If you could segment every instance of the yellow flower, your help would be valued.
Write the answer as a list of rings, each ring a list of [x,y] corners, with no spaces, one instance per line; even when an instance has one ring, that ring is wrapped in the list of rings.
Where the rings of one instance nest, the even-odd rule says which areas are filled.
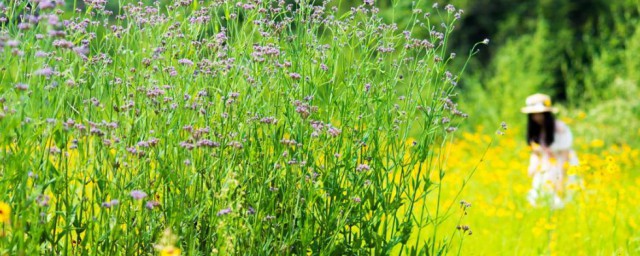
[[[599,139],[594,139],[596,140],[592,140],[590,144],[591,146],[591,147],[595,148],[599,148],[604,146],[604,141]]]
[[[554,230],[556,227],[555,223],[551,222],[547,222],[544,226],[545,229],[548,230]]]
[[[181,255],[181,250],[172,246],[166,246],[160,250],[160,255],[163,256],[177,256]]]
[[[563,119],[562,117],[562,121],[566,124],[569,125],[573,124],[574,119],[573,119],[569,117],[564,117]]]
[[[586,113],[582,111],[581,110],[578,114],[577,118],[580,120],[584,120],[582,119],[586,118]]]
[[[580,167],[578,166],[569,166],[568,171],[567,169],[567,174],[570,175],[574,175],[578,174]]]
[[[551,106],[551,100],[550,99],[546,99],[544,102],[544,106],[548,107]]]
[[[607,156],[606,160],[610,163],[614,163],[615,161],[614,157],[612,156]]]
[[[10,219],[11,209],[9,205],[3,202],[0,202],[0,223],[8,223]]]
[[[577,184],[573,183],[569,184],[567,189],[570,190],[574,190],[574,191],[579,189],[579,186]]]

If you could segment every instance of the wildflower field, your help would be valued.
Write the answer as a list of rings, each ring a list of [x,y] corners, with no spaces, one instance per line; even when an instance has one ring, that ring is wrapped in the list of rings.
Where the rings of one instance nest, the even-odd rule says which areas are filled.
[[[394,11],[405,2],[397,1],[383,9],[374,0],[355,3],[347,9],[341,1],[98,1],[0,1],[0,255],[531,255],[640,255],[640,192],[640,150],[638,141],[614,142],[578,127],[574,146],[582,164],[568,171],[579,176],[582,184],[564,189],[575,196],[563,209],[533,208],[525,199],[531,180],[527,175],[528,151],[519,121],[493,122],[489,128],[474,120],[475,108],[460,101],[469,99],[461,87],[469,60],[490,44],[487,38],[456,54],[447,45],[464,12],[451,5],[433,4],[407,12]],[[566,110],[562,120],[576,126],[598,116],[577,109]],[[640,137],[640,130],[626,129],[626,137]],[[408,22],[388,22],[397,18]]]

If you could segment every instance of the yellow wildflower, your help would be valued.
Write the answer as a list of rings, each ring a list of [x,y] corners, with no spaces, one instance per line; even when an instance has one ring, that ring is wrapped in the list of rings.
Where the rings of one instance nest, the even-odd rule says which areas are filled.
[[[574,175],[578,174],[580,167],[578,166],[570,166],[567,171],[567,174],[570,175]]]
[[[8,223],[10,220],[11,209],[9,205],[3,202],[0,202],[0,223]]]
[[[573,121],[575,120],[569,117],[565,117],[563,118],[562,119],[562,120],[565,124],[570,125],[574,123]]]
[[[158,250],[160,255],[163,256],[177,256],[181,255],[181,251],[180,249],[173,246],[178,238],[176,236],[172,234],[171,229],[167,228],[160,239],[160,242],[156,245],[155,246],[156,250]]]
[[[181,255],[181,250],[172,246],[166,246],[160,250],[160,255],[163,256],[177,256]]]
[[[579,186],[577,184],[573,183],[572,183],[568,185],[567,189],[572,190],[578,190]]]
[[[585,119],[587,115],[586,114],[585,112],[581,111],[577,114],[579,115],[577,116],[579,120],[581,120]]]
[[[591,141],[590,146],[594,148],[599,148],[604,146],[604,141],[599,139],[595,139]]]

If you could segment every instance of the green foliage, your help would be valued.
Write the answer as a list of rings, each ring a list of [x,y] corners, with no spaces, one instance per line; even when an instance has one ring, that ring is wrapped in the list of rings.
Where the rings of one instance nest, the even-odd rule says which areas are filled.
[[[465,19],[476,20],[477,27],[462,20],[463,24],[471,25],[460,32],[462,38],[476,30],[487,31],[492,41],[490,55],[480,53],[478,61],[472,62],[470,70],[471,79],[464,80],[462,85],[465,109],[474,113],[469,120],[476,124],[491,125],[503,120],[522,125],[523,119],[518,112],[527,95],[538,92],[549,93],[563,110],[560,117],[573,118],[579,115],[578,108],[586,111],[586,119],[574,125],[579,137],[604,139],[609,143],[627,142],[634,143],[640,124],[638,120],[640,101],[638,97],[638,53],[640,41],[637,28],[640,23],[640,5],[635,1],[588,1],[579,5],[568,1],[506,1],[493,2],[494,15],[482,8],[483,2],[469,3]],[[456,42],[462,46],[466,42]]]
[[[476,120],[480,123],[485,124],[498,123],[503,120],[518,120],[521,114],[516,107],[521,106],[523,99],[534,92],[549,90],[548,86],[550,79],[545,73],[549,72],[549,64],[553,59],[554,44],[546,39],[549,33],[549,26],[541,20],[535,34],[524,36],[510,41],[499,50],[493,62],[494,74],[488,76],[492,78],[487,81],[475,81],[475,84],[466,82],[463,97],[464,109],[472,110],[470,121]],[[478,70],[471,70],[476,71],[483,72]]]

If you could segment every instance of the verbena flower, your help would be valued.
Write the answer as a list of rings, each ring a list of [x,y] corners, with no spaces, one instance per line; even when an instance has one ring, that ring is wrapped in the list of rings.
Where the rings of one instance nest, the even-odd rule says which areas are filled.
[[[147,195],[146,193],[140,190],[134,190],[130,192],[131,197],[136,200],[140,200],[146,197]]]
[[[49,206],[49,202],[50,198],[48,195],[39,195],[36,199],[36,201],[40,207],[45,207]]]
[[[221,216],[226,215],[232,212],[231,208],[226,208],[224,209],[223,209],[219,211],[218,210],[217,216]]]
[[[161,204],[157,201],[153,200],[149,201],[147,201],[145,205],[146,208],[150,210],[153,210],[155,207],[160,205]]]
[[[115,199],[110,200],[112,201],[104,202],[102,203],[102,207],[109,209],[110,208],[118,205],[119,204],[119,200]]]
[[[29,88],[27,84],[19,83],[15,85],[15,87],[17,90],[24,91],[28,89]]]

